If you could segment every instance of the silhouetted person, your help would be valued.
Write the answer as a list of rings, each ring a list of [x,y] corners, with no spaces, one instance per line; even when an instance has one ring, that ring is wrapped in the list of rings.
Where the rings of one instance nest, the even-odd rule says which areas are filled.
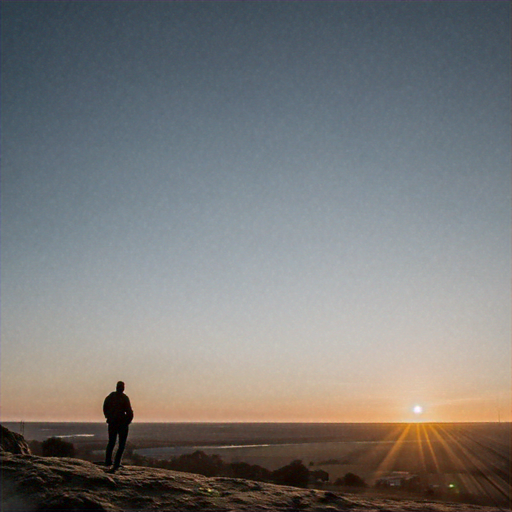
[[[106,458],[105,462],[106,466],[112,466],[112,456],[118,435],[119,437],[119,443],[114,462],[113,471],[117,470],[120,466],[128,435],[129,425],[133,419],[133,411],[128,396],[124,394],[125,385],[121,381],[117,383],[116,391],[109,394],[104,401],[103,410],[108,426],[109,441],[106,450]]]

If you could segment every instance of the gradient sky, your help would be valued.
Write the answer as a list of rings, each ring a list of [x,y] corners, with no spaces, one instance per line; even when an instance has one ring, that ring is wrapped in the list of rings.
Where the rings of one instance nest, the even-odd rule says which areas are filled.
[[[511,386],[511,7],[509,1],[379,2],[240,1],[226,2],[2,2],[1,121],[1,419],[102,421],[102,401],[124,379],[138,421],[409,421],[485,421],[510,420]],[[411,412],[417,403],[425,409],[421,416]]]

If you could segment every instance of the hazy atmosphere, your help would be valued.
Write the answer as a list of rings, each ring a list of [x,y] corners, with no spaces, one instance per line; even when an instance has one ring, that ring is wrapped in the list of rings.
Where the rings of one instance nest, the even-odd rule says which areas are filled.
[[[511,421],[511,7],[508,1],[386,2],[335,1],[131,2],[1,1],[1,420],[103,421],[102,400],[124,379],[137,421],[298,421],[302,422]]]

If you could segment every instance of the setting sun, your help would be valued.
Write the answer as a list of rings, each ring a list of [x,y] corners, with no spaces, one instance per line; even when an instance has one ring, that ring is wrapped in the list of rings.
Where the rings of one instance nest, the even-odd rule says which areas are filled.
[[[423,412],[423,407],[419,405],[415,405],[413,408],[413,412],[417,415],[421,415]]]

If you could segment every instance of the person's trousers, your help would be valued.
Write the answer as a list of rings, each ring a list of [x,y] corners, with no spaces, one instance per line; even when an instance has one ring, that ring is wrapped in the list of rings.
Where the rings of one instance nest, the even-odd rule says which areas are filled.
[[[110,424],[108,424],[108,431],[109,439],[108,444],[106,450],[106,458],[105,462],[107,466],[112,465],[112,456],[113,452],[116,442],[117,438],[119,438],[118,448],[116,454],[114,464],[114,468],[119,468],[124,450],[126,445],[128,434],[129,426],[121,426]]]

